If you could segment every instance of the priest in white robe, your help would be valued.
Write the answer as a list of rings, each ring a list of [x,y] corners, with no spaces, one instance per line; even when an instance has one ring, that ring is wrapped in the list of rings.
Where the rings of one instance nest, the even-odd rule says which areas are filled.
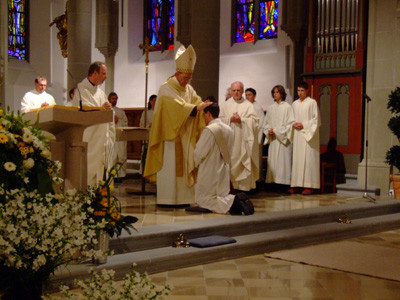
[[[263,147],[264,141],[263,136],[264,138],[263,128],[265,116],[265,113],[262,107],[256,100],[256,90],[252,88],[246,88],[245,93],[246,99],[252,103],[254,107],[254,109],[259,119],[258,132],[259,155],[259,176],[258,180],[264,180],[264,176],[263,172],[262,163]]]
[[[231,85],[233,97],[221,104],[220,119],[234,130],[234,141],[231,158],[231,179],[233,186],[236,190],[247,191],[256,188],[256,181],[259,176],[259,157],[258,134],[258,127],[259,119],[254,109],[253,104],[246,100],[242,97],[244,90],[242,82],[235,82]]]
[[[87,181],[89,185],[97,185],[99,180],[103,180],[103,173],[105,168],[109,169],[112,165],[112,153],[115,140],[115,129],[114,122],[110,122],[91,126],[85,129],[83,136],[83,141],[88,143],[87,154]],[[76,93],[73,100],[75,106],[79,106],[80,99],[82,99],[82,105],[90,107],[102,107],[108,110],[112,110],[112,105],[108,102],[106,94],[98,87],[104,82],[107,77],[107,66],[102,62],[95,62],[90,65],[88,72],[88,77],[78,84]]]
[[[176,73],[161,86],[158,94],[149,139],[149,143],[144,172],[144,176],[152,181],[157,181],[157,204],[168,205],[183,205],[194,203],[194,186],[196,179],[196,172],[193,155],[196,143],[205,125],[204,119],[202,115],[204,108],[213,103],[209,101],[202,102],[189,82],[192,77],[196,60],[196,54],[191,44],[187,49],[182,45],[178,50],[175,58],[176,64]]]
[[[46,92],[47,84],[47,78],[40,76],[34,79],[35,89],[30,91],[25,94],[21,102],[21,112],[26,113],[33,109],[38,109],[42,107],[55,105],[56,103],[53,96]]]
[[[121,163],[118,173],[118,178],[115,180],[118,181],[126,176],[127,162],[127,141],[116,141],[114,145],[113,154],[113,164]],[[115,92],[111,92],[108,96],[108,100],[112,106],[114,113],[114,119],[116,130],[119,128],[128,126],[128,119],[125,112],[117,106],[118,100],[118,96]]]
[[[303,82],[298,85],[297,90],[299,98],[292,105],[295,118],[293,125],[294,130],[293,145],[293,162],[290,194],[296,193],[302,191],[302,195],[309,195],[313,193],[315,189],[320,189],[320,156],[319,149],[320,145],[319,138],[320,116],[317,102],[313,99],[307,96],[308,86],[307,82]]]
[[[233,131],[229,126],[225,124],[218,118],[219,108],[217,104],[213,104],[205,109],[204,114],[204,118],[207,125],[204,129],[196,145],[194,155],[195,167],[198,167],[198,172],[197,181],[195,185],[195,202],[201,207],[212,211],[216,213],[224,214],[229,211],[233,203],[235,195],[229,194],[230,190],[230,170],[231,150],[234,138]]]
[[[286,97],[286,93],[284,87],[280,85],[276,85],[271,91],[272,96],[275,100],[273,104],[269,106],[266,116],[263,128],[266,137],[265,140],[265,145],[269,144],[268,157],[268,165],[266,177],[266,183],[274,183],[286,185],[290,185],[291,181],[292,161],[292,132],[294,120],[294,116],[292,106],[285,101]]]

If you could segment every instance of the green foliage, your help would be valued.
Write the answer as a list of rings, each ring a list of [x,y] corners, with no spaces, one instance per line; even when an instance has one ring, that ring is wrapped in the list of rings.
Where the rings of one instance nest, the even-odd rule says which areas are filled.
[[[392,117],[389,121],[388,126],[389,128],[395,136],[399,139],[400,139],[400,115],[399,115]]]
[[[387,102],[387,107],[391,112],[396,114],[400,113],[400,87],[397,87],[396,89],[392,91],[389,95],[388,104]]]
[[[387,150],[386,157],[386,162],[390,165],[394,166],[398,169],[400,170],[400,146],[398,145],[394,145],[396,146],[392,146],[388,152]]]
[[[400,87],[397,88],[391,92],[388,97],[387,107],[394,116],[388,121],[388,126],[392,133],[400,140]],[[397,146],[392,146],[386,154],[386,162],[390,165],[394,166],[400,170],[400,146],[396,145]]]

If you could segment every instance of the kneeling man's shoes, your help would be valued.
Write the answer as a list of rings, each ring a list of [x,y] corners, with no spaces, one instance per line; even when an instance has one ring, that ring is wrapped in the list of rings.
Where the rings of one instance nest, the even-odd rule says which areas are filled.
[[[235,198],[237,197],[238,201],[238,203],[242,212],[246,215],[250,215],[254,214],[254,207],[252,202],[248,199],[247,195],[243,193],[239,193]]]

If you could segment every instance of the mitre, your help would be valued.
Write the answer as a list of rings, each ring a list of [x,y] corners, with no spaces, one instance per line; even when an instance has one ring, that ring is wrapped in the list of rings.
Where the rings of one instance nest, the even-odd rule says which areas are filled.
[[[183,46],[183,45],[178,48],[175,58],[176,64],[176,71],[184,73],[193,73],[195,64],[196,62],[196,54],[194,49],[190,44],[187,49]]]

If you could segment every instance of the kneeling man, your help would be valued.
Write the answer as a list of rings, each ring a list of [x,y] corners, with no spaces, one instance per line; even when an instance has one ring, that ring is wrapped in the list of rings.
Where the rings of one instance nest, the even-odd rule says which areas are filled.
[[[206,125],[196,145],[194,156],[195,165],[198,169],[197,183],[195,185],[195,201],[199,206],[220,214],[224,214],[229,211],[233,214],[242,214],[242,212],[247,215],[254,213],[254,206],[244,193],[240,193],[236,195],[229,194],[230,188],[230,166],[231,151],[234,137],[233,130],[219,119],[219,107],[216,102],[204,109],[204,117]]]

